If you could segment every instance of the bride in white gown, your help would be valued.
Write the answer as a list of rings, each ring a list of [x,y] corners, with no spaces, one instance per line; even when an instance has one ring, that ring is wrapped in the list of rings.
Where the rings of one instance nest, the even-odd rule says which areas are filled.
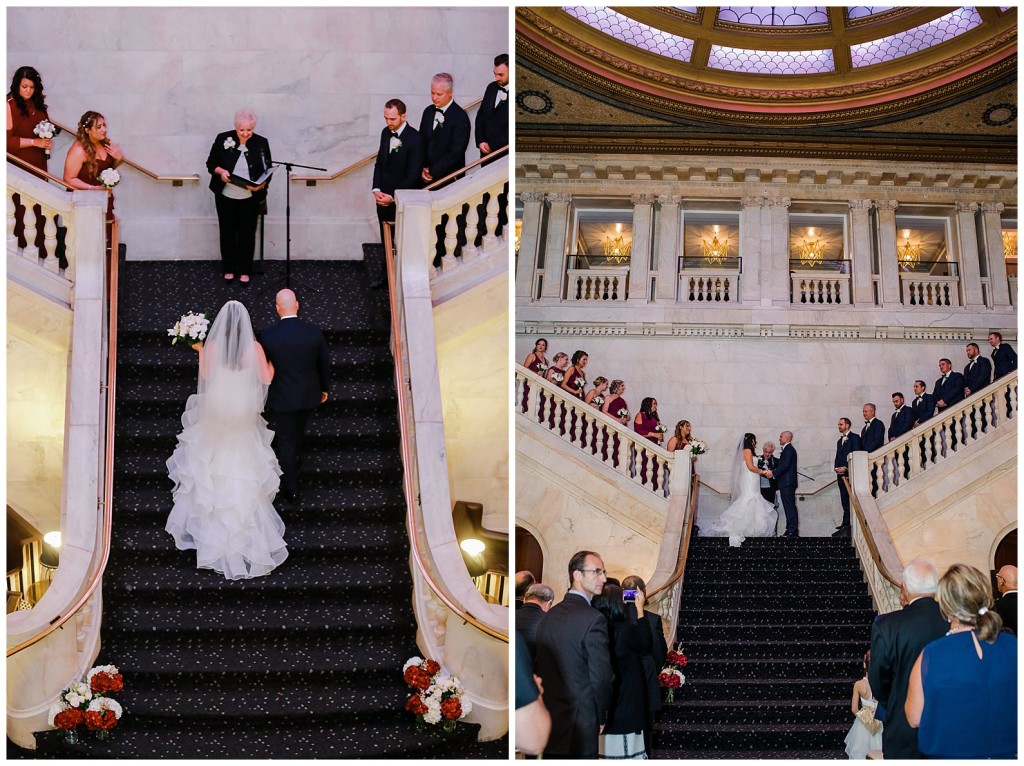
[[[169,476],[174,482],[174,504],[165,526],[180,550],[193,549],[197,551],[197,567],[217,570],[230,580],[267,575],[288,556],[283,536],[284,524],[271,503],[279,488],[281,470],[271,445],[273,435],[261,415],[274,370],[254,336],[250,318],[243,304],[233,300],[223,305],[204,344],[194,346],[199,352],[198,392],[189,397],[182,418],[183,430],[174,453],[167,461]]]
[[[776,534],[778,514],[773,505],[765,500],[760,492],[760,475],[768,473],[757,468],[753,458],[756,445],[756,435],[746,432],[737,451],[731,478],[732,503],[723,513],[717,522],[700,527],[699,535],[715,537],[728,536],[730,546],[739,547],[746,537],[772,537]]]

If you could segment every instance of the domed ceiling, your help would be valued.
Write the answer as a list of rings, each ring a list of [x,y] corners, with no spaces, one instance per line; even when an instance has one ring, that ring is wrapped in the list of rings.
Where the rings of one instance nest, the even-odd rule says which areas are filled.
[[[1012,7],[614,7],[520,7],[516,12],[516,148],[522,150],[760,154],[980,161],[1016,163],[1016,9]]]

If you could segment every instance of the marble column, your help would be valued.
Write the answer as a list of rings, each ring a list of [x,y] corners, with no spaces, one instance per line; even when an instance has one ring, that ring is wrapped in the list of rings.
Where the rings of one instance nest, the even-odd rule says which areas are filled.
[[[769,289],[762,293],[762,303],[765,296],[769,296],[772,304],[791,304],[790,243],[788,211],[791,203],[790,197],[768,197],[770,224],[770,246],[763,263],[770,266],[770,272],[762,281],[762,285]]]
[[[523,192],[520,196],[523,206],[520,248],[518,255],[515,286],[517,303],[523,301],[531,301],[534,297],[534,287],[537,262],[539,238],[543,209],[544,194],[540,192]]]
[[[874,306],[870,216],[871,200],[867,199],[849,200],[849,232],[851,271],[852,302],[854,306]]]
[[[771,271],[761,269],[761,255],[764,251],[761,241],[762,233],[761,209],[766,199],[760,196],[751,196],[742,198],[742,207],[740,213],[740,240],[739,255],[742,259],[741,287],[740,297],[742,304],[760,304],[763,294],[761,280],[761,271]],[[769,299],[769,293],[763,293]]]
[[[658,200],[660,204],[656,296],[657,302],[668,303],[675,303],[678,289],[679,258],[682,254],[680,223],[680,206],[682,195],[658,195]]]
[[[893,308],[901,304],[900,275],[897,254],[897,233],[895,212],[899,203],[895,200],[876,200],[879,247],[879,274],[881,286],[880,295],[881,306],[885,308]]]
[[[556,192],[547,194],[549,206],[546,241],[544,247],[544,277],[542,291],[542,298],[560,301],[562,297],[562,290],[565,279],[566,265],[566,247],[568,212],[572,194],[563,192]]]
[[[648,290],[652,241],[653,195],[643,194],[633,194],[631,198],[633,210],[632,244],[630,262],[628,297],[628,303],[646,303],[648,298]]]
[[[956,218],[959,247],[959,266],[964,308],[978,309],[986,307],[981,279],[975,214],[978,209],[978,202],[956,202]]]
[[[1001,216],[1004,207],[1003,203],[985,202],[980,204],[982,215],[982,230],[984,239],[988,270],[990,301],[992,307],[996,309],[1007,308],[1011,306],[1005,258],[1003,251]]]

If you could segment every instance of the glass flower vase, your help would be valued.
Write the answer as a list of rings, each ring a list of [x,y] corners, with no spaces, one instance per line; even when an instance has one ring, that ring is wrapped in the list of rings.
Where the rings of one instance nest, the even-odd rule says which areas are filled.
[[[455,719],[449,719],[445,718],[443,721],[443,728],[444,732],[448,733],[452,733],[456,730],[457,722]]]
[[[79,744],[79,735],[77,729],[66,729],[65,732],[64,739],[65,743],[70,744]]]
[[[664,698],[664,702],[668,704],[674,702],[674,696],[675,690],[670,687],[665,689]]]

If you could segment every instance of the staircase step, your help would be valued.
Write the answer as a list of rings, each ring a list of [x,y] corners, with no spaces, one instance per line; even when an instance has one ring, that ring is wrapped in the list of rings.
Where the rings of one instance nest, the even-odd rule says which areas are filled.
[[[870,641],[870,622],[866,623],[840,624],[832,622],[823,622],[819,624],[798,623],[772,626],[771,631],[774,638],[786,641],[805,641],[809,643],[815,643],[835,638],[842,632],[843,637],[853,640]],[[743,634],[743,624],[729,624],[715,621],[701,624],[688,624],[680,622],[677,633],[677,640],[683,642],[684,650],[689,640],[698,639],[729,641]],[[765,630],[765,625],[751,625],[745,627],[759,634]]]
[[[284,519],[301,517],[307,514],[320,514],[333,517],[338,521],[346,521],[357,515],[362,520],[392,520],[405,518],[405,498],[401,483],[378,486],[341,487],[321,487],[311,486],[303,488],[301,510],[285,512]],[[119,523],[128,523],[141,515],[162,515],[166,517],[173,505],[172,484],[165,478],[157,487],[144,488],[134,487],[123,487],[115,479],[114,514]]]

